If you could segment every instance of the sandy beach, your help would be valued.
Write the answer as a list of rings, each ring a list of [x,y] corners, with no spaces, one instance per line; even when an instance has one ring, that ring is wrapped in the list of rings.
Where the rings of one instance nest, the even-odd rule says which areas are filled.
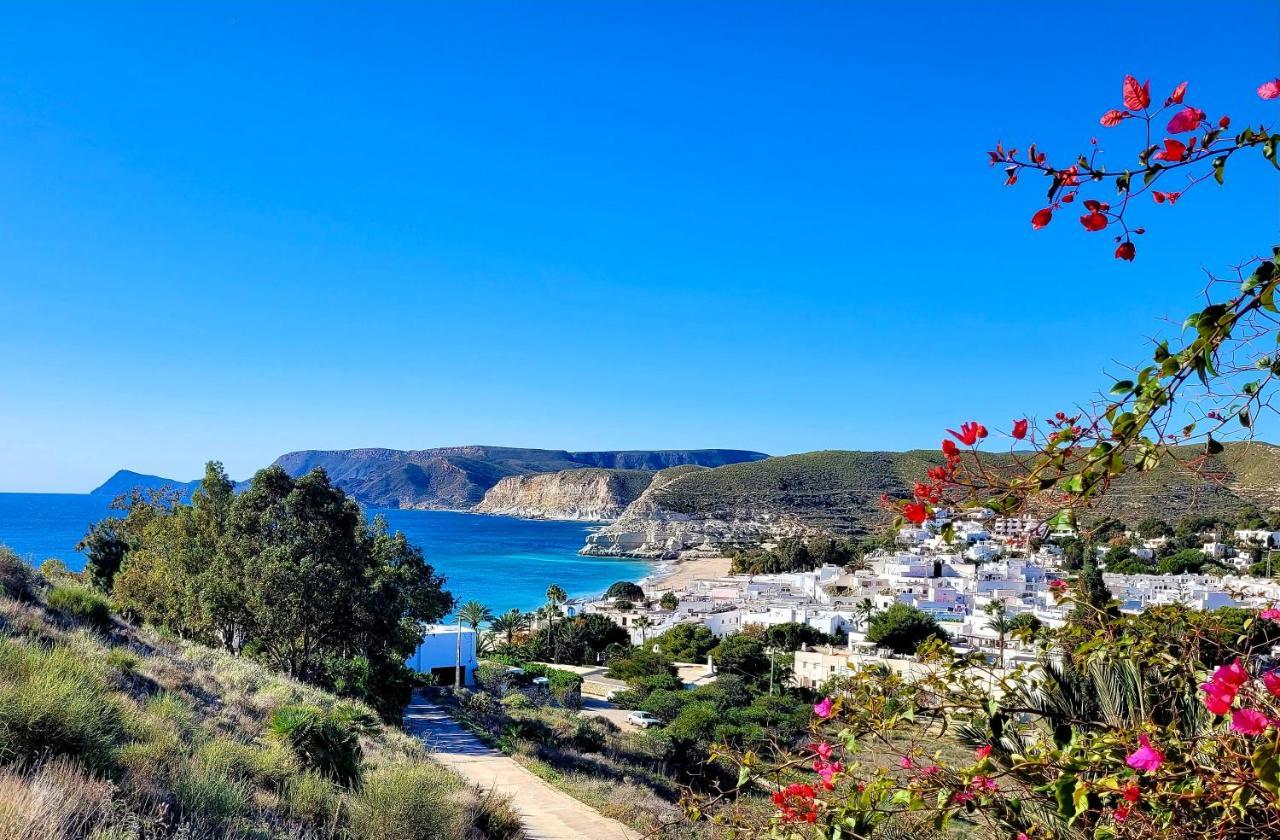
[[[673,590],[681,590],[695,580],[717,578],[728,574],[731,561],[728,557],[706,557],[685,559],[671,562],[655,570],[654,575],[644,582],[644,587],[655,592],[663,592]]]

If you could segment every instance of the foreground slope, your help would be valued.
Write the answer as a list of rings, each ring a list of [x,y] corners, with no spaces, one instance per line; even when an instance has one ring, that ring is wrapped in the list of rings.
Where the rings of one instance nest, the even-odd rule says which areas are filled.
[[[371,840],[462,840],[521,836],[518,817],[501,799],[481,795],[458,776],[429,759],[418,740],[381,725],[368,708],[272,673],[248,660],[140,630],[110,615],[104,603],[69,576],[58,576],[50,585],[0,546],[0,838],[287,838]]]

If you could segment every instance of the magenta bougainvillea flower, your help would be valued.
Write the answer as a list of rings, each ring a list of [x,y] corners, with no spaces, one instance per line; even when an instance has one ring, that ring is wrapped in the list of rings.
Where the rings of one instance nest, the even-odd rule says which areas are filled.
[[[1164,756],[1160,750],[1152,746],[1146,734],[1140,734],[1139,739],[1140,748],[1127,757],[1126,764],[1135,770],[1146,772],[1155,772],[1163,764]]]

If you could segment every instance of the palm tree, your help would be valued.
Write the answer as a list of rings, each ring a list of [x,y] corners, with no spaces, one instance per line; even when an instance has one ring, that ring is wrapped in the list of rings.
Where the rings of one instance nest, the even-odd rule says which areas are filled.
[[[457,612],[458,618],[478,633],[480,625],[492,621],[495,617],[490,609],[478,601],[472,600],[462,605]]]
[[[871,617],[875,611],[875,607],[873,601],[869,598],[864,598],[854,606],[854,613],[860,627],[865,629],[868,625]]]
[[[647,615],[641,615],[633,622],[633,626],[639,628],[641,633],[641,645],[645,645],[647,629],[653,625]]]
[[[527,631],[530,623],[530,616],[517,609],[512,609],[491,620],[491,630],[495,633],[502,635],[508,645],[513,644],[517,636]]]
[[[546,591],[547,604],[545,608],[548,622],[548,636],[552,643],[553,649],[553,661],[558,661],[558,642],[554,633],[554,618],[560,614],[559,605],[567,601],[567,595],[564,589],[556,584],[550,584]]]
[[[1006,637],[1015,627],[1012,619],[1007,616],[1007,610],[1004,604],[1000,602],[993,602],[986,607],[986,612],[993,617],[987,624],[987,628],[997,632],[999,640],[999,667],[1003,670]]]

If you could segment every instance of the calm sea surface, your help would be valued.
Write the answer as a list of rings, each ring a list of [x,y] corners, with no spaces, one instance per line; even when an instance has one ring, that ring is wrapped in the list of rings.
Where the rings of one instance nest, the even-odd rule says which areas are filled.
[[[447,578],[446,588],[461,602],[476,599],[498,612],[512,608],[533,609],[545,602],[545,590],[550,583],[557,583],[573,597],[600,593],[616,580],[637,580],[650,572],[650,565],[641,561],[577,556],[590,527],[581,523],[539,521],[438,511],[370,510],[385,515],[392,530],[403,531],[408,539],[423,549],[429,562]],[[74,548],[91,523],[110,514],[108,497],[83,495],[0,493],[0,541],[36,565],[50,557],[60,558],[75,571],[83,567],[84,559]]]

